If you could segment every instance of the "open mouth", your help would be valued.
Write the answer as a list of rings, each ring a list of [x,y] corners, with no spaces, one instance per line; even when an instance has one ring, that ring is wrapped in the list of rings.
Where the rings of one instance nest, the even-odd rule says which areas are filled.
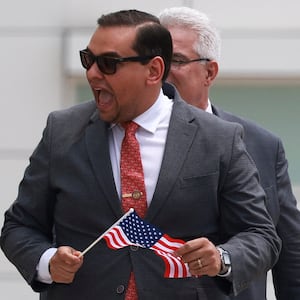
[[[99,108],[108,106],[113,103],[114,98],[113,94],[107,91],[108,90],[100,89],[95,89],[95,93],[97,97],[96,98],[97,103]]]

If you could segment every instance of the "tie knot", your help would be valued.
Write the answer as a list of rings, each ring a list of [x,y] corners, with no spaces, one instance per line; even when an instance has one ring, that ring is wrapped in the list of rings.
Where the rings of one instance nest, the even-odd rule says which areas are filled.
[[[139,126],[138,124],[132,121],[128,121],[130,122],[125,122],[121,124],[124,129],[125,129],[125,133],[126,135],[131,134],[135,134]]]

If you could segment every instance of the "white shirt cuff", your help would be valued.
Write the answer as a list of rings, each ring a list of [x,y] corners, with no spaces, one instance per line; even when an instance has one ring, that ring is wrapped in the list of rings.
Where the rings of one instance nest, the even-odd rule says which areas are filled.
[[[37,266],[37,280],[43,283],[50,284],[53,282],[53,281],[49,272],[49,264],[50,260],[57,250],[57,248],[50,248],[44,252],[41,257]]]

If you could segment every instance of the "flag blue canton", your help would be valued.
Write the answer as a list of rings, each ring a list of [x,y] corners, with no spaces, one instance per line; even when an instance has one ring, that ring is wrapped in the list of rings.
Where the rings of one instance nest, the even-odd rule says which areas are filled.
[[[153,246],[163,235],[163,233],[152,225],[145,222],[134,212],[129,216],[119,223],[119,225],[122,229],[130,241],[135,244],[141,245],[142,247],[149,248]]]

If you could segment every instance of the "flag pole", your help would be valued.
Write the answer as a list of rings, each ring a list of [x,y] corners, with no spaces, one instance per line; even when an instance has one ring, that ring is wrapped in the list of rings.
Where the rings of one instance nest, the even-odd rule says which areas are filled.
[[[94,246],[107,234],[110,230],[124,219],[135,210],[132,208],[130,208],[124,215],[111,226],[100,236],[85,249],[79,256],[79,258],[83,256]]]

